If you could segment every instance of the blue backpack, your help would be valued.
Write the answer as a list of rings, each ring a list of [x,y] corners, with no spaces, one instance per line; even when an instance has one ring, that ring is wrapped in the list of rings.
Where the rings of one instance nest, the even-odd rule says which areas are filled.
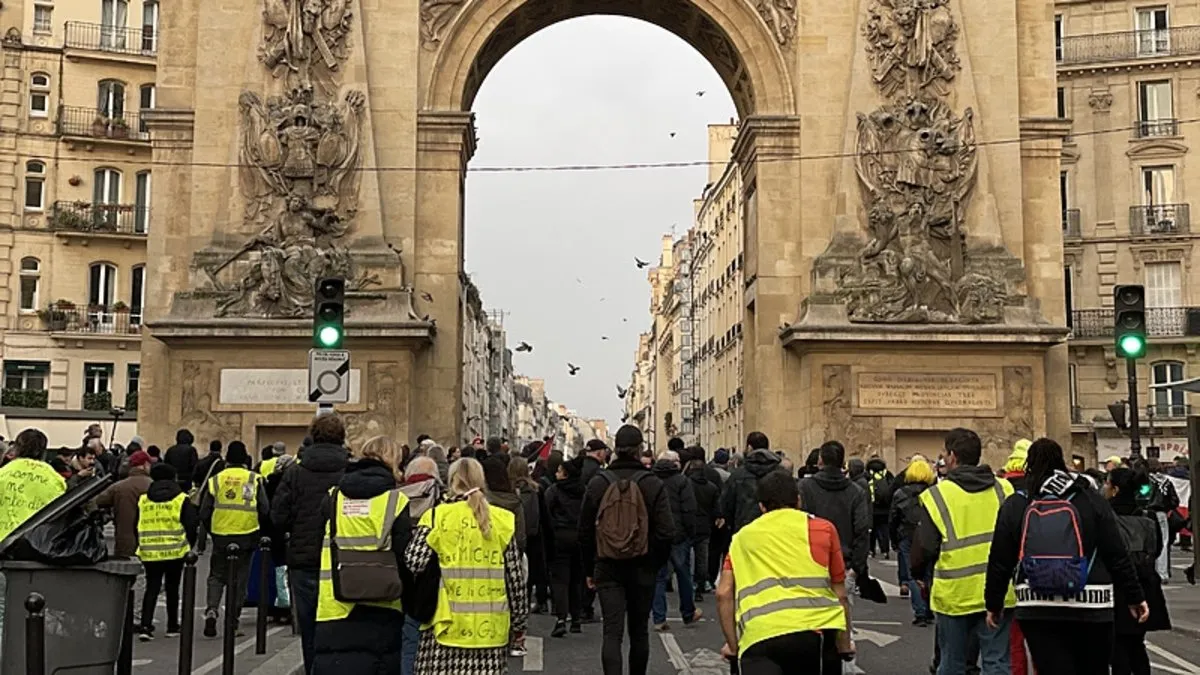
[[[1018,581],[1023,580],[1033,593],[1071,598],[1081,592],[1086,584],[1095,552],[1090,558],[1084,555],[1079,513],[1070,500],[1076,495],[1064,496],[1050,492],[1043,492],[1040,496],[1032,500],[1025,510],[1019,555]]]

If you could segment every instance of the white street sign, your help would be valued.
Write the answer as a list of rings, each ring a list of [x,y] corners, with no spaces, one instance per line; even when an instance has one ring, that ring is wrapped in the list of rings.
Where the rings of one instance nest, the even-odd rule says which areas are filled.
[[[321,404],[347,403],[350,399],[351,390],[350,381],[350,352],[346,350],[327,350],[311,349],[309,353],[308,386],[309,402]]]

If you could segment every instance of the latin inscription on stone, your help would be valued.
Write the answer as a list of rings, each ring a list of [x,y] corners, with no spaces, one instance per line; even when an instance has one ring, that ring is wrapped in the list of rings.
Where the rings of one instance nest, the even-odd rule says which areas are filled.
[[[859,408],[875,410],[993,410],[999,407],[998,398],[997,375],[990,373],[951,373],[941,374],[919,373],[859,373],[857,377],[857,403]]]
[[[313,405],[308,402],[308,372],[303,369],[221,369],[219,402],[223,405]],[[350,404],[358,404],[360,395],[361,371],[353,368],[350,372]]]

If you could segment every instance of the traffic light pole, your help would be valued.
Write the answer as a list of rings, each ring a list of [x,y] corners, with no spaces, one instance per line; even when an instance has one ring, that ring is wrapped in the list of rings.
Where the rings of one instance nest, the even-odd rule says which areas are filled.
[[[1138,393],[1136,359],[1126,357],[1128,385],[1130,443],[1131,457],[1141,457],[1141,448]]]

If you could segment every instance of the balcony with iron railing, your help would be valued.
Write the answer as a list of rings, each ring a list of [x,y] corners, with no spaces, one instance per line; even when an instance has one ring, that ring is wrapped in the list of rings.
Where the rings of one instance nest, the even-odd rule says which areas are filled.
[[[120,303],[109,306],[93,305],[82,307],[70,303],[60,302],[38,313],[47,331],[81,336],[114,337],[128,338],[140,336],[143,317],[141,308],[129,308]]]
[[[155,58],[157,46],[157,36],[153,26],[144,26],[140,29],[112,25],[70,21],[65,24],[64,46],[69,50],[81,50],[106,54],[146,57]]]
[[[144,205],[130,204],[97,204],[81,201],[68,202],[60,201],[54,204],[48,222],[50,229],[63,235],[94,234],[146,238],[149,226],[150,208]]]
[[[1081,237],[1080,216],[1080,209],[1064,209],[1062,213],[1062,232],[1064,238],[1072,238],[1076,239]]]
[[[1137,120],[1133,127],[1133,132],[1134,138],[1140,139],[1179,136],[1179,120],[1172,118],[1159,118],[1161,119]]]
[[[1200,54],[1200,26],[1183,26],[1171,28],[1152,30],[1141,30],[1069,36],[1064,36],[1057,51],[1060,65],[1071,65],[1193,55]]]
[[[1167,338],[1194,335],[1200,331],[1200,307],[1165,307],[1161,308],[1146,308],[1145,313],[1147,336],[1152,339],[1158,337]],[[1112,309],[1097,309],[1075,310],[1071,313],[1071,337],[1075,339],[1114,338],[1114,315]]]
[[[57,126],[59,135],[103,141],[149,143],[150,137],[148,129],[141,119],[138,113],[124,111],[114,114],[88,107],[60,106]]]
[[[1187,404],[1157,404],[1147,406],[1146,413],[1146,418],[1151,419],[1160,420],[1164,419],[1179,420],[1185,419],[1192,414],[1191,406]]]
[[[1134,206],[1130,207],[1130,235],[1135,236],[1168,236],[1182,234],[1187,234],[1190,230],[1190,205],[1186,203],[1177,204],[1158,204]]]

